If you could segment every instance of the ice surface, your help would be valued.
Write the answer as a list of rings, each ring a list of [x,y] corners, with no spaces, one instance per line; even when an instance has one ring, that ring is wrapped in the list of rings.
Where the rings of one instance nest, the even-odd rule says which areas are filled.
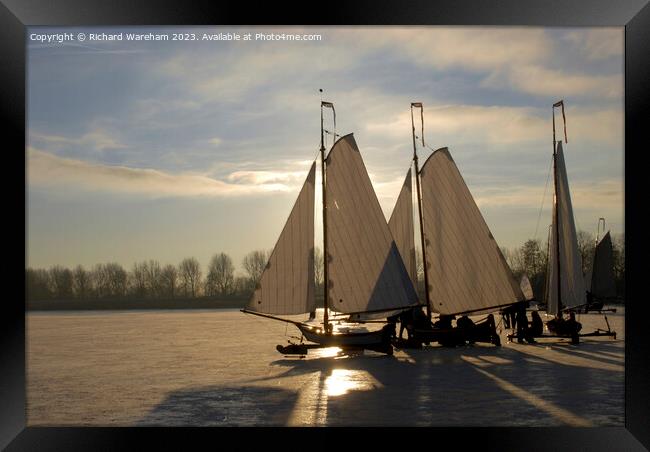
[[[418,350],[396,350],[392,357],[369,351],[342,356],[335,348],[311,350],[306,358],[282,356],[274,347],[299,334],[295,326],[230,310],[29,313],[27,317],[27,425],[55,425],[131,426],[135,425],[196,426],[403,426],[624,426],[624,312],[620,307],[617,313],[606,315],[618,338],[582,338],[579,345],[571,345],[568,340],[544,340],[533,346],[506,342],[507,330],[501,331],[503,346],[477,345],[451,349],[433,346]],[[584,332],[606,327],[603,314],[578,315]]]

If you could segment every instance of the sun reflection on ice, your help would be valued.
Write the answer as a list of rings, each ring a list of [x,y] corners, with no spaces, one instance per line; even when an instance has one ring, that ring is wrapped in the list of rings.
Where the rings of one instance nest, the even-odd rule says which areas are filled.
[[[326,378],[324,391],[327,396],[334,397],[343,395],[352,390],[370,390],[376,388],[381,385],[365,371],[342,369],[334,369],[328,377]]]
[[[328,358],[335,357],[341,353],[341,348],[337,347],[326,347],[328,348],[324,348],[316,349],[311,353],[314,357],[319,358]]]
[[[355,383],[352,379],[351,371],[343,369],[335,369],[329,377],[328,376],[325,382],[325,393],[329,396],[340,396],[355,388]]]
[[[338,368],[328,372],[320,372],[318,378],[314,378],[300,389],[297,403],[286,425],[293,426],[323,426],[328,424],[328,407],[330,398],[335,398],[343,396],[352,391],[365,391],[383,387],[384,386],[365,370],[353,370]],[[334,351],[339,350],[334,347]]]

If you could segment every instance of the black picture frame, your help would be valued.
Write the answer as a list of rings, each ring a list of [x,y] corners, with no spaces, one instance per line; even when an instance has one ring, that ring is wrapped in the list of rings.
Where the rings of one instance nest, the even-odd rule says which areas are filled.
[[[20,289],[4,300],[0,317],[0,447],[9,450],[97,450],[128,449],[144,445],[157,448],[203,441],[208,448],[236,449],[254,445],[285,447],[336,448],[339,435],[345,434],[345,449],[398,439],[402,445],[430,447],[478,447],[482,450],[587,450],[591,451],[638,450],[650,449],[648,370],[649,346],[642,327],[648,316],[647,302],[642,295],[643,262],[646,248],[640,206],[645,205],[644,173],[645,127],[649,127],[648,86],[650,79],[650,7],[647,0],[539,0],[515,1],[448,0],[400,2],[378,1],[359,1],[352,4],[309,4],[284,11],[273,2],[233,2],[197,1],[190,3],[165,0],[67,0],[54,2],[42,0],[0,0],[0,96],[5,164],[4,190],[6,238],[26,234],[26,224],[16,219],[20,211],[26,212],[26,190],[24,174],[17,169],[26,163],[18,151],[25,146],[25,123],[26,27],[33,25],[226,25],[230,24],[267,25],[299,24],[310,25],[487,25],[558,26],[625,26],[625,190],[626,286],[627,299],[625,321],[625,428],[431,428],[397,433],[384,429],[364,429],[364,435],[344,429],[292,429],[290,436],[280,429],[213,429],[117,428],[35,428],[25,426],[26,391],[25,378],[25,297],[19,303]],[[24,269],[12,259],[5,258],[7,282],[24,281]],[[410,438],[403,442],[405,432]]]

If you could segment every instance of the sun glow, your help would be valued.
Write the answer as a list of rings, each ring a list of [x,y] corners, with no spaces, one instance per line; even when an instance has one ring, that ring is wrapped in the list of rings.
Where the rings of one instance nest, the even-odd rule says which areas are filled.
[[[316,357],[319,358],[332,358],[337,356],[342,352],[341,348],[337,347],[327,347],[325,348],[317,349],[312,353],[311,354]]]
[[[342,369],[334,369],[329,377],[328,376],[325,382],[325,393],[331,397],[341,396],[353,390],[368,390],[376,388],[378,384],[367,372],[354,370]]]

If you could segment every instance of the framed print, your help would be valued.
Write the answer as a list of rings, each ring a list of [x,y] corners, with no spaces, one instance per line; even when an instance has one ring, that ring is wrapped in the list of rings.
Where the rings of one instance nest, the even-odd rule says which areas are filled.
[[[271,441],[328,441],[342,433],[354,445],[382,442],[387,431],[469,447],[546,450],[562,447],[639,450],[650,447],[647,429],[647,342],[642,325],[648,313],[641,292],[644,128],[647,120],[649,9],[646,1],[494,2],[364,2],[286,14],[272,5],[151,2],[2,2],[2,108],[8,138],[6,234],[25,234],[23,301],[15,288],[19,270],[10,264],[12,289],[2,317],[2,419],[0,444],[8,450],[122,448],[136,441],[159,445],[200,441],[246,446]],[[24,208],[24,225],[12,218]]]

